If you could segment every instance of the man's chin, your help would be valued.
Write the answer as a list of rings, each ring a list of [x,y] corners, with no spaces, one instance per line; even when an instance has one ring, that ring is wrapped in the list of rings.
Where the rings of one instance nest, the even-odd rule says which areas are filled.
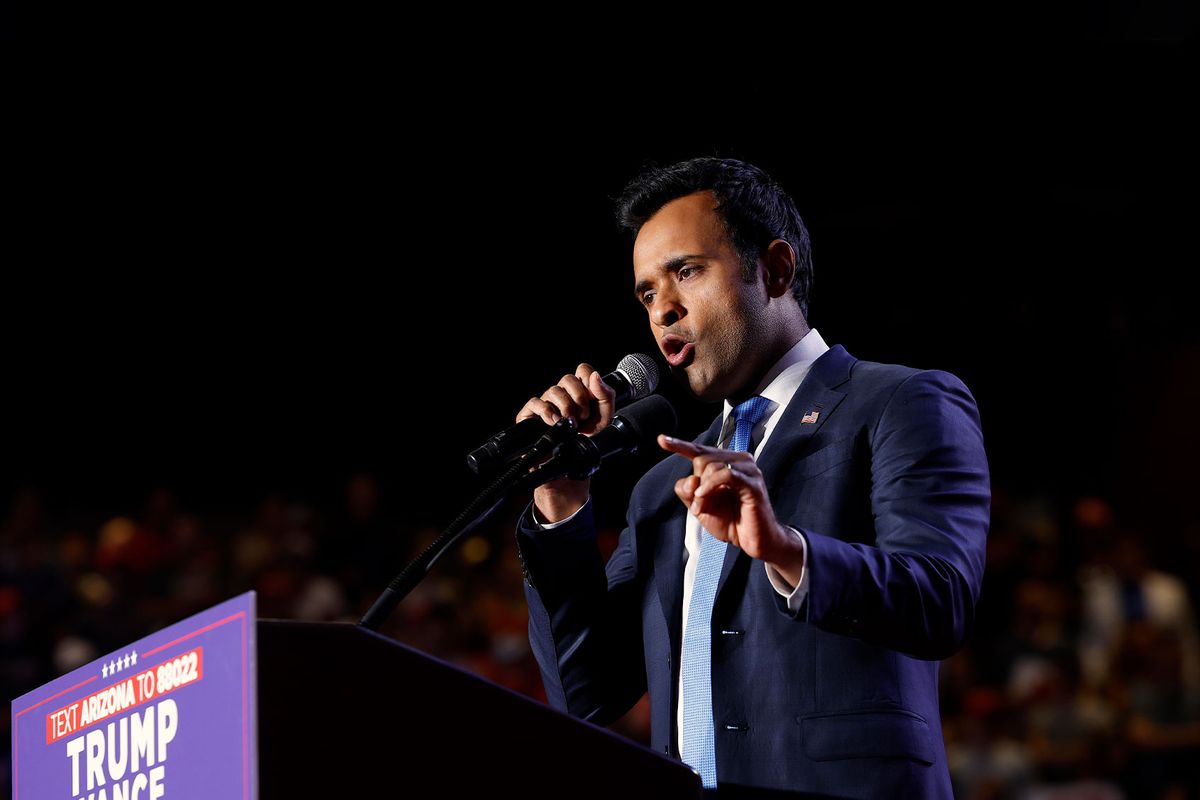
[[[675,381],[679,385],[694,399],[703,403],[721,402],[724,398],[714,385],[706,381],[695,369],[694,364],[687,367],[678,367],[668,366],[669,371]]]

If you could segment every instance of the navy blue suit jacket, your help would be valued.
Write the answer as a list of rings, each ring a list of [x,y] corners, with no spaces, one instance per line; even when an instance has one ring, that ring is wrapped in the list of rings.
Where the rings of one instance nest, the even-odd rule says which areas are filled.
[[[991,498],[989,476],[977,406],[968,388],[952,373],[858,360],[837,344],[816,359],[758,457],[776,517],[806,536],[810,586],[800,613],[794,614],[768,580],[764,566],[733,546],[726,553],[712,615],[712,693],[718,786],[772,789],[850,798],[952,798],[938,707],[938,662],[959,650],[971,628],[983,574]],[[598,550],[591,502],[567,524],[539,530],[527,506],[518,523],[517,538],[529,611],[529,637],[552,707],[605,726],[627,712],[648,691],[651,705],[652,747],[677,758],[676,710],[680,658],[685,507],[672,490],[677,479],[691,472],[690,460],[670,455],[650,469],[635,486],[618,546],[605,566]],[[715,444],[721,422],[720,415],[696,442]],[[816,423],[800,421],[816,409]]]

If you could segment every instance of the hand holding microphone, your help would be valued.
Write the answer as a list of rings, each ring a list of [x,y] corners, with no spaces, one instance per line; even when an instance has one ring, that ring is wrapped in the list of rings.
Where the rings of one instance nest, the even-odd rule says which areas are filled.
[[[523,426],[543,432],[563,418],[572,418],[579,432],[589,437],[603,430],[611,423],[619,403],[650,395],[657,386],[658,372],[656,363],[646,355],[636,354],[625,357],[613,373],[603,376],[587,363],[581,363],[573,374],[565,375],[539,397],[531,398],[518,413],[513,431]],[[587,501],[591,481],[560,478],[539,486],[534,493],[535,506],[544,522],[556,522],[571,515]]]
[[[528,415],[523,408],[516,424],[495,435],[468,455],[467,461],[472,471],[482,476],[498,472],[504,465],[530,448],[554,423],[546,423],[557,413],[560,419],[565,415],[552,403],[547,406],[538,406]],[[622,359],[617,369],[602,378],[603,383],[613,390],[614,396],[608,412],[610,420],[612,409],[654,393],[658,382],[658,367],[653,359],[643,354],[631,354]],[[574,376],[565,376],[558,386],[568,392],[567,398],[558,397],[569,408],[578,400],[590,399],[587,404],[589,415],[593,410],[598,411],[599,394],[591,392],[584,382],[590,380],[590,374],[596,371],[582,363]],[[592,423],[597,426],[604,417],[598,415]],[[575,422],[582,422],[577,411],[572,417]]]
[[[531,398],[517,415],[517,422],[534,417],[540,418],[548,427],[569,416],[575,421],[577,430],[584,435],[591,435],[600,431],[611,421],[616,409],[616,391],[604,382],[599,372],[586,363],[581,363],[573,374],[564,375],[557,384],[549,388],[539,397]]]

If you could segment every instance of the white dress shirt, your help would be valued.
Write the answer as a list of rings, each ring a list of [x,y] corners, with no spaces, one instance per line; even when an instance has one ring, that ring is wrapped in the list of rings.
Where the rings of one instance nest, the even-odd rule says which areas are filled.
[[[782,356],[764,377],[753,394],[762,396],[771,402],[762,418],[751,431],[750,449],[756,460],[787,405],[798,389],[814,361],[830,348],[814,327]],[[684,569],[682,623],[681,635],[686,629],[692,590],[698,559],[693,557],[699,552],[701,527],[699,521],[689,510],[686,518],[685,549],[682,555]],[[794,588],[770,565],[763,561],[768,579],[778,593],[787,598],[787,607],[795,613],[801,606],[809,584],[807,564],[802,568],[800,581]],[[730,416],[733,407],[727,399],[724,403],[722,427],[718,440],[718,447],[727,447],[735,427]],[[678,749],[683,752],[682,669],[678,695],[681,699],[677,713]],[[533,517],[542,529],[550,529],[570,521],[590,500],[590,496],[583,506],[568,518],[555,523],[542,523],[534,506]],[[785,526],[798,536],[806,562],[806,543],[798,531],[790,526]]]

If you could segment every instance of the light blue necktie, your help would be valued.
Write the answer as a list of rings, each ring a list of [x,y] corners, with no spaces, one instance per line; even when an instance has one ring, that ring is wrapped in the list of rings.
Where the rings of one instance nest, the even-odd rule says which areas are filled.
[[[684,731],[682,760],[700,772],[704,788],[716,787],[715,746],[711,691],[711,612],[728,543],[717,539],[701,527],[701,544],[690,602],[687,626],[682,643],[681,666],[683,689],[683,719]],[[734,408],[735,429],[727,450],[748,451],[753,427],[760,421],[772,401],[756,395]]]

